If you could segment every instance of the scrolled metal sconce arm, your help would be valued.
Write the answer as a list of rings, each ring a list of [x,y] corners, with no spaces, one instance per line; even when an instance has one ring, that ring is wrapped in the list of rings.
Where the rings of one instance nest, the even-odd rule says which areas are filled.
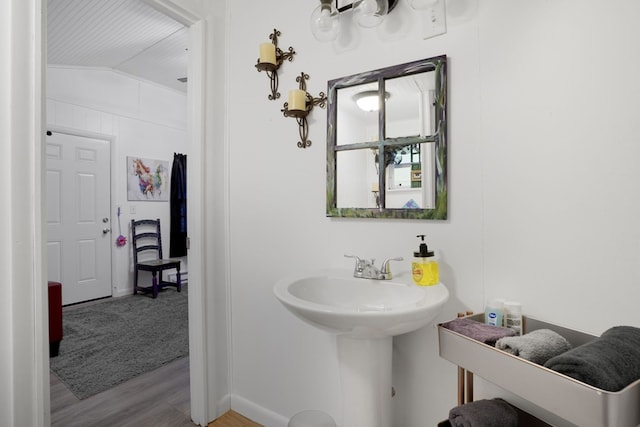
[[[308,127],[307,116],[312,110],[314,106],[325,107],[327,98],[323,92],[320,92],[318,98],[311,96],[306,90],[306,82],[309,78],[309,75],[303,72],[295,79],[299,84],[299,89],[289,91],[289,101],[284,103],[284,107],[282,110],[284,117],[294,117],[298,123],[300,140],[297,144],[299,148],[308,148],[312,143],[308,138]]]
[[[273,100],[280,98],[280,94],[278,91],[278,75],[277,70],[279,69],[283,62],[287,60],[291,62],[293,60],[293,56],[296,52],[292,47],[288,47],[288,51],[284,52],[278,47],[278,38],[281,34],[280,30],[274,29],[273,33],[269,35],[271,43],[263,43],[260,47],[260,55],[255,66],[258,72],[265,71],[270,81],[271,94],[268,95],[268,99]]]

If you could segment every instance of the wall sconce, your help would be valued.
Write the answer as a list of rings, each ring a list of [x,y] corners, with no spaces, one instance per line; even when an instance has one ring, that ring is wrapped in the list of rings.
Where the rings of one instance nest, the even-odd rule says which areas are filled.
[[[292,61],[293,59],[293,55],[296,53],[292,47],[288,47],[288,52],[283,52],[278,46],[278,37],[282,34],[276,28],[269,37],[271,41],[260,44],[260,55],[255,66],[259,72],[265,70],[270,81],[270,85],[271,93],[268,97],[271,101],[280,98],[280,94],[278,91],[278,76],[277,71],[281,65],[285,60]]]
[[[383,21],[385,17],[396,5],[399,0],[356,0],[349,4],[338,8],[338,0],[326,0],[320,0],[320,5],[312,12],[310,23],[312,33],[317,40],[322,41],[330,41],[334,40],[338,37],[340,30],[340,14],[352,8],[355,22],[361,27],[370,28],[377,26]]]
[[[297,144],[299,148],[306,148],[310,146],[311,142],[308,138],[308,129],[307,116],[316,105],[324,109],[326,102],[326,97],[324,93],[320,91],[319,98],[312,97],[306,90],[306,82],[309,78],[309,75],[303,72],[295,79],[299,84],[299,89],[290,90],[288,96],[288,102],[284,102],[284,109],[281,110],[285,117],[295,117],[299,127],[299,133],[301,140]]]

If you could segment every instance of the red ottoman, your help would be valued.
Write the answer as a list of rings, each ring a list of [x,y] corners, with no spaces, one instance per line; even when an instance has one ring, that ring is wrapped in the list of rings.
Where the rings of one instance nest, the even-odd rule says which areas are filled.
[[[48,298],[49,320],[49,331],[50,353],[50,357],[56,357],[59,353],[60,342],[63,337],[62,314],[62,283],[49,281],[48,284]]]

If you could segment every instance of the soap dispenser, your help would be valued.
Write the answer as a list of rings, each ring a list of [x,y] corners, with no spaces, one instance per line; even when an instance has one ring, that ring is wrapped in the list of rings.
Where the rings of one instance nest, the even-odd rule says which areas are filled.
[[[421,286],[429,286],[439,283],[439,269],[437,261],[435,259],[433,251],[429,251],[427,245],[424,241],[425,239],[425,235],[417,235],[421,240],[419,248],[414,254],[412,265],[412,274],[414,283]]]

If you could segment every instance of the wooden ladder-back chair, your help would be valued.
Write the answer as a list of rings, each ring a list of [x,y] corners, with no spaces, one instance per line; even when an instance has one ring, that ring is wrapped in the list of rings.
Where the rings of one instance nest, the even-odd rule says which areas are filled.
[[[144,219],[142,220],[131,220],[131,226],[134,268],[134,288],[133,292],[135,295],[139,291],[147,293],[151,292],[154,298],[156,298],[160,289],[169,286],[176,287],[177,291],[181,292],[181,278],[180,271],[181,261],[177,259],[163,259],[160,219]],[[140,270],[152,272],[152,285],[147,287],[142,286],[138,286],[138,274]],[[176,282],[163,281],[163,272],[170,269],[176,269]],[[139,253],[144,253],[144,260],[139,260]],[[152,258],[149,254],[154,253]]]

